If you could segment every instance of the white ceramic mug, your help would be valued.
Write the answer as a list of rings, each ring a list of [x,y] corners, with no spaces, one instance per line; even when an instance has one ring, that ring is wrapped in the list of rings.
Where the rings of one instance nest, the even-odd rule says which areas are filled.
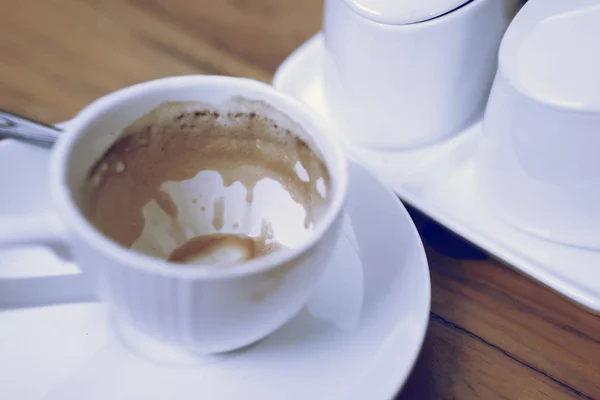
[[[498,70],[485,114],[482,141],[477,158],[477,186],[491,210],[512,225],[543,238],[566,244],[600,249],[600,90],[600,58],[594,49],[600,36],[600,7],[597,0],[530,0],[522,9],[509,28],[501,45]]]
[[[114,92],[91,103],[70,122],[67,130],[59,135],[51,156],[50,186],[56,213],[49,215],[12,216],[0,219],[0,246],[45,245],[55,250],[61,257],[74,260],[84,274],[88,274],[95,284],[101,298],[111,305],[117,320],[150,337],[189,351],[203,353],[223,352],[248,345],[271,333],[297,313],[307,300],[325,267],[337,241],[345,202],[347,183],[346,161],[340,146],[330,138],[327,126],[306,107],[263,83],[241,78],[210,76],[184,76],[161,79],[139,84]],[[261,100],[283,113],[300,125],[317,152],[321,154],[330,175],[329,206],[315,226],[313,234],[295,248],[279,251],[227,268],[175,267],[167,261],[121,247],[97,231],[82,214],[75,199],[90,168],[118,137],[117,133],[146,113],[166,101],[188,101],[219,105],[236,96],[252,100]]]
[[[332,111],[332,118],[340,125],[342,132],[354,142],[367,147],[381,149],[403,149],[434,143],[458,132],[472,121],[484,108],[496,68],[497,52],[503,34],[523,0],[451,0],[434,2],[385,0],[326,0],[324,18],[325,59],[324,64],[324,87],[327,104]],[[426,20],[407,20],[404,15],[412,9],[424,9],[422,17],[433,15],[432,4],[441,7],[446,3],[463,5]]]

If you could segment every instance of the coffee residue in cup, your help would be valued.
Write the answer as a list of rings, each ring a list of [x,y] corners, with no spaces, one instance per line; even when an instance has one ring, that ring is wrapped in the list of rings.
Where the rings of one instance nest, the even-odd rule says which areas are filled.
[[[166,254],[164,249],[153,249],[155,255],[177,262],[187,262],[219,253],[219,249],[235,249],[243,260],[260,256],[281,247],[246,234],[224,231],[224,198],[214,199],[212,225],[214,232],[193,236],[180,222],[177,202],[163,187],[166,182],[182,182],[193,178],[202,171],[218,171],[226,188],[239,181],[246,187],[246,203],[253,204],[255,185],[266,177],[280,183],[295,202],[306,210],[305,228],[315,224],[328,205],[329,173],[321,157],[307,141],[307,136],[297,135],[303,128],[264,102],[235,98],[220,108],[198,103],[165,103],[130,125],[93,166],[84,182],[80,203],[84,214],[103,234],[125,247],[131,248],[140,237],[147,222],[143,209],[152,201],[172,220],[167,234],[176,246]],[[210,197],[210,193],[203,193],[203,197]],[[299,174],[298,165],[304,173]]]
[[[265,220],[260,236],[254,237],[243,234],[223,233],[219,233],[197,236],[188,240],[182,245],[173,250],[167,260],[177,263],[230,264],[245,261],[265,255],[282,248],[281,245],[273,240],[270,225]]]

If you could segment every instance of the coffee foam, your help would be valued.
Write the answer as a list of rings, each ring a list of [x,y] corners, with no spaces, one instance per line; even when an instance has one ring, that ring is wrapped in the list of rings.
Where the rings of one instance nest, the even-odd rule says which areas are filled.
[[[295,227],[299,236],[307,238],[327,206],[330,184],[330,176],[321,156],[302,127],[281,112],[261,101],[249,100],[237,97],[217,107],[206,104],[174,102],[164,103],[130,125],[92,168],[84,185],[80,203],[85,215],[101,232],[121,245],[163,258],[168,258],[171,252],[197,236],[230,233],[237,237],[244,234],[259,240],[265,220],[257,221],[255,202],[266,200],[254,198],[256,186],[266,187],[266,181],[277,183],[286,192],[286,196],[267,191],[261,196],[276,197],[281,205],[289,199],[305,210],[302,223]],[[215,188],[221,185],[224,191],[240,184],[245,188],[245,206],[218,197]],[[225,226],[226,214],[231,213],[243,214],[236,223]],[[196,216],[205,212],[207,207],[212,208],[213,216],[204,220]],[[219,174],[220,182],[210,183],[207,177],[210,172]],[[189,198],[190,187],[199,192],[195,198]],[[198,203],[200,197],[211,200],[207,203]],[[223,240],[230,245],[236,240]],[[275,221],[266,220],[270,224],[277,226]]]

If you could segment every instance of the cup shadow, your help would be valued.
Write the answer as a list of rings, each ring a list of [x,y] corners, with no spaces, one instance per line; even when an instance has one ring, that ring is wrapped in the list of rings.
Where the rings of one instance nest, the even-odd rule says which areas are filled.
[[[471,260],[484,260],[490,258],[487,254],[471,243],[429,218],[406,203],[403,203],[417,227],[424,242],[438,253],[454,259]]]

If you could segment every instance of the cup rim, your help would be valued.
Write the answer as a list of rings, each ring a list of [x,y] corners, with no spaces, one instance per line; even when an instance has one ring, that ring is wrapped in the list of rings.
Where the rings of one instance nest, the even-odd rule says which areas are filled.
[[[51,155],[50,174],[50,188],[53,200],[60,216],[68,228],[97,251],[106,254],[109,259],[136,269],[169,277],[210,280],[240,277],[256,274],[296,260],[316,245],[331,228],[344,208],[348,183],[347,160],[341,145],[330,132],[332,128],[317,114],[305,105],[265,83],[246,78],[211,75],[183,75],[147,81],[123,88],[99,98],[88,105],[77,114],[63,134],[59,138]],[[315,137],[315,132],[321,137],[313,142],[321,154],[331,177],[331,197],[330,204],[310,239],[296,248],[270,254],[245,262],[223,268],[200,268],[183,264],[175,267],[171,262],[125,248],[105,236],[92,225],[81,212],[72,195],[72,191],[67,182],[68,162],[72,149],[78,138],[85,134],[87,126],[93,121],[101,117],[117,103],[160,89],[186,87],[190,85],[202,86],[215,85],[238,89],[241,95],[255,93],[265,94],[270,104],[294,120],[301,119],[310,122],[311,127],[304,127],[310,137]]]
[[[430,26],[437,25],[451,21],[457,18],[462,18],[464,14],[468,13],[482,4],[490,0],[461,0],[453,7],[451,7],[440,13],[435,12],[424,19],[407,19],[397,18],[394,22],[393,20],[357,4],[355,0],[340,0],[345,6],[359,18],[363,19],[366,22],[375,24],[384,28],[408,30],[416,30]]]
[[[581,105],[553,100],[528,89],[517,76],[516,69],[516,60],[523,39],[540,23],[545,19],[551,18],[556,15],[584,12],[588,9],[600,7],[597,3],[592,5],[590,0],[583,0],[576,2],[549,1],[541,8],[535,1],[524,4],[507,29],[501,42],[498,54],[498,68],[497,73],[503,75],[508,83],[521,95],[543,106],[556,110],[573,114],[585,114],[600,115],[600,105]]]

